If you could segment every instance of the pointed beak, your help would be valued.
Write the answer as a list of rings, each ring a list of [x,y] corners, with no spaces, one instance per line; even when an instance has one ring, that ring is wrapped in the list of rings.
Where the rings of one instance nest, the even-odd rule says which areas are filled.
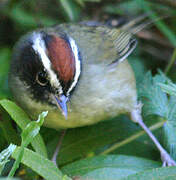
[[[56,101],[57,106],[58,106],[65,118],[66,119],[67,119],[67,115],[68,113],[67,108],[67,104],[68,98],[64,95],[59,96],[59,97],[55,95],[54,97]]]

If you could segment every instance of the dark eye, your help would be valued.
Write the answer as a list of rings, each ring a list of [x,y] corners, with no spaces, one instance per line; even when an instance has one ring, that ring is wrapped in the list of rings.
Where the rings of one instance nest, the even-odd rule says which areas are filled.
[[[36,79],[37,83],[41,85],[42,86],[43,86],[47,85],[48,81],[47,76],[45,72],[38,72],[36,76]]]

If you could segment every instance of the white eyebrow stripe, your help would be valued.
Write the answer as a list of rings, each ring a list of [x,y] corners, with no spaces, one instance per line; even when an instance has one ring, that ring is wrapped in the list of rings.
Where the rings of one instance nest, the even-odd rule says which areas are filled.
[[[33,33],[33,43],[32,47],[35,51],[36,52],[37,52],[40,57],[44,67],[47,71],[49,75],[50,79],[50,82],[52,86],[56,87],[59,91],[61,93],[63,93],[62,87],[60,83],[57,78],[57,76],[53,70],[52,69],[51,63],[47,55],[46,54],[46,47],[43,39],[42,38],[40,33]]]
[[[79,58],[79,53],[78,46],[76,44],[75,40],[70,37],[69,36],[69,40],[72,51],[74,55],[75,61],[75,72],[74,79],[70,87],[67,92],[67,96],[69,96],[69,94],[71,91],[76,85],[78,81],[81,71],[81,59],[79,59],[80,57]]]

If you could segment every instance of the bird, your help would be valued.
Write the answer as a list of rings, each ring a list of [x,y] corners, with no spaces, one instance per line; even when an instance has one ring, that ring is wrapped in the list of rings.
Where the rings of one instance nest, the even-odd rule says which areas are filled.
[[[50,27],[37,29],[24,35],[17,43],[14,48],[10,67],[9,78],[9,85],[12,93],[17,104],[23,108],[32,119],[36,119],[39,114],[44,111],[48,111],[48,114],[44,121],[44,125],[50,128],[59,129],[64,129],[73,128],[90,125],[116,117],[121,114],[130,114],[131,120],[139,125],[144,129],[160,151],[162,161],[164,165],[175,166],[175,162],[161,145],[143,122],[141,114],[142,105],[137,99],[136,81],[133,70],[128,62],[127,58],[133,51],[136,48],[137,42],[132,33],[122,28],[113,28],[101,25],[90,25],[78,23],[66,23]]]

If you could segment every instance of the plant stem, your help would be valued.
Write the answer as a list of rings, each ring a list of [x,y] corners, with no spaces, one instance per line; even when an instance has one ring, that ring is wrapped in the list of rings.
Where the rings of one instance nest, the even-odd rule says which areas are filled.
[[[120,147],[129,143],[136,139],[145,134],[145,131],[141,131],[137,133],[124,140],[113,145],[111,147],[100,153],[102,155],[108,154],[109,153]],[[162,121],[162,122],[157,123],[153,125],[148,129],[152,130],[155,130],[161,128],[165,122],[166,121]]]
[[[15,163],[14,163],[12,168],[8,176],[9,177],[13,177],[16,171],[19,167],[19,165],[22,159],[24,152],[24,147],[20,147],[20,149],[16,160]]]
[[[170,69],[174,63],[176,59],[176,47],[173,52],[172,56],[165,70],[165,74],[167,75]]]

